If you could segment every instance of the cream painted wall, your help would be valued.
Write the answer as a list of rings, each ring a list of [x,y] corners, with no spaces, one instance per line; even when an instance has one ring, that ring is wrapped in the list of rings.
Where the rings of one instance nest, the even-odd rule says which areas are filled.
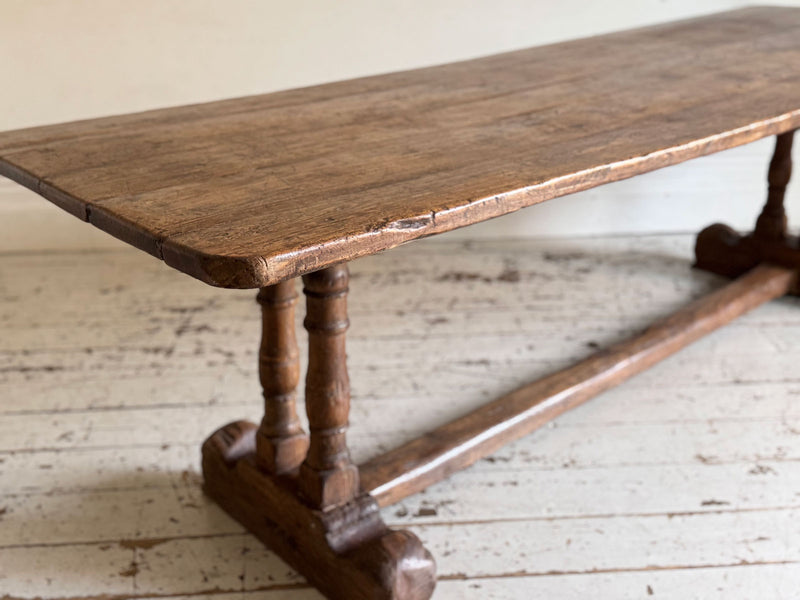
[[[738,7],[749,3],[729,0],[481,0],[283,0],[0,0],[0,130],[252,94],[369,74],[428,65]],[[609,233],[693,230],[720,218],[742,228],[750,225],[765,193],[764,178],[771,142],[763,142],[538,206],[516,214],[447,235],[465,237],[578,235]],[[0,179],[0,251],[116,246],[120,243],[65,214],[19,186]],[[800,219],[800,184],[790,191],[790,209]],[[800,6],[800,0],[779,3]]]

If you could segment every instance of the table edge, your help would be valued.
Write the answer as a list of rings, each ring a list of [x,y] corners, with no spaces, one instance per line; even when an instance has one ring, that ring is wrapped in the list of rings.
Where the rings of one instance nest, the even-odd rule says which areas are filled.
[[[109,212],[73,197],[45,181],[41,180],[5,159],[0,158],[0,174],[35,192],[66,211],[121,240],[162,260],[169,266],[215,287],[244,289],[264,287],[336,264],[383,251],[417,239],[442,233],[504,215],[552,199],[614,182],[800,128],[800,109],[738,128],[653,152],[649,154],[593,167],[519,189],[502,192],[439,212],[426,213],[388,223],[378,229],[308,247],[298,251],[266,256],[257,255],[209,254],[189,248],[168,238],[162,239]]]

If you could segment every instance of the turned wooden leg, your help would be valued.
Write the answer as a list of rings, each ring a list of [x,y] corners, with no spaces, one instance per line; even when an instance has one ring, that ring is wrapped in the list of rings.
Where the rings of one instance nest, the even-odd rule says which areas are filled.
[[[265,401],[265,412],[256,436],[257,458],[259,466],[271,473],[282,474],[296,470],[305,458],[309,444],[308,439],[302,428],[296,412],[296,390],[299,380],[299,354],[295,333],[294,305],[298,302],[294,279],[260,290],[257,299],[262,308],[263,333],[259,354],[259,373]]]
[[[794,130],[777,136],[775,149],[768,173],[769,191],[766,203],[758,219],[753,233],[744,236],[724,224],[714,224],[703,230],[698,236],[695,248],[696,267],[730,277],[737,277],[761,263],[766,262],[794,269],[800,269],[800,242],[796,237],[788,235],[784,203],[785,193],[791,177],[792,165],[791,154]],[[800,294],[800,284],[794,284],[791,294]]]
[[[767,201],[757,221],[754,233],[756,237],[766,240],[783,240],[787,234],[787,219],[784,204],[785,193],[792,174],[792,158],[791,153],[794,134],[793,130],[777,137],[774,154],[769,168],[768,179],[769,184]]]
[[[302,277],[307,300],[307,313],[304,323],[309,339],[309,360],[306,381],[306,409],[309,421],[310,443],[308,455],[301,468],[300,477],[303,492],[314,507],[324,509],[345,503],[353,499],[359,491],[358,468],[352,463],[346,442],[350,399],[350,390],[346,363],[345,334],[349,326],[347,314],[347,298],[349,275],[347,265],[337,265]]]
[[[435,583],[435,562],[416,536],[406,531],[392,531],[383,522],[375,499],[360,489],[358,469],[351,461],[345,438],[349,409],[349,383],[346,365],[345,336],[348,325],[346,305],[348,274],[346,266],[336,266],[304,277],[307,311],[305,324],[309,337],[309,364],[306,382],[306,404],[310,425],[310,443],[300,427],[295,409],[295,390],[298,380],[298,356],[294,331],[295,290],[291,282],[262,289],[257,298],[262,307],[264,328],[259,361],[265,401],[265,415],[260,426],[241,421],[228,424],[209,437],[203,445],[204,490],[210,497],[329,597],[349,600],[386,599],[424,600],[431,596]]]

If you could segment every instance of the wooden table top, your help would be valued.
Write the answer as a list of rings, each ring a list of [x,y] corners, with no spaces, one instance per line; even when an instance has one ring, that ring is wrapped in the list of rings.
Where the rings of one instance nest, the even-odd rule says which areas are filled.
[[[0,171],[86,221],[208,283],[225,287],[259,287],[426,236],[499,216],[539,202],[800,127],[800,9],[763,7],[733,11],[686,21],[496,55],[480,59],[257,96],[0,133]]]

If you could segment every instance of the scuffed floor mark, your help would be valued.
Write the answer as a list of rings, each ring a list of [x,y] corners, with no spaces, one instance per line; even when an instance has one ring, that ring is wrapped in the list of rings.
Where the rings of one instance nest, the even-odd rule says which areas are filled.
[[[126,569],[119,572],[119,575],[123,577],[135,577],[139,572],[138,564],[135,562],[131,562],[129,568]]]
[[[710,499],[708,500],[704,500],[701,502],[701,506],[721,506],[730,505],[730,502],[726,501],[722,501],[714,499]]]
[[[171,540],[167,538],[148,538],[150,539],[128,540],[121,540],[119,543],[120,547],[133,550],[140,549],[146,550],[167,542]]]

